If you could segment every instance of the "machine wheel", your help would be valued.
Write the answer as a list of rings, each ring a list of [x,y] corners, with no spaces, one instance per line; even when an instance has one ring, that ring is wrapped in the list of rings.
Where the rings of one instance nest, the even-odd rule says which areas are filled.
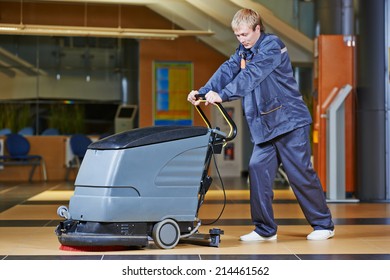
[[[175,247],[178,243],[180,239],[180,229],[178,225],[174,220],[170,219],[166,219],[154,225],[152,233],[152,236],[155,243],[159,248],[164,249],[170,249]]]
[[[57,213],[60,217],[67,219],[70,219],[70,214],[68,208],[65,206],[60,206],[59,208],[58,206]]]

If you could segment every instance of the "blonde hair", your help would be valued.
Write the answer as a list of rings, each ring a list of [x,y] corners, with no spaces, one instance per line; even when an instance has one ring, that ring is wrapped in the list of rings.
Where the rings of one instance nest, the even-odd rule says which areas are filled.
[[[255,29],[258,24],[260,27],[260,31],[263,32],[265,31],[265,27],[262,22],[261,16],[256,11],[249,9],[242,9],[238,11],[237,11],[233,18],[231,23],[231,27],[234,31],[238,29],[238,28],[241,24],[245,24],[252,28],[252,30],[256,30]]]

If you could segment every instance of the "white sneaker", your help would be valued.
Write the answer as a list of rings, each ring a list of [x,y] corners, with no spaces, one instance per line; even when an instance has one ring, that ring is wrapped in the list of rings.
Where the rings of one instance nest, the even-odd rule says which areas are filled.
[[[278,239],[276,234],[272,236],[268,237],[265,237],[260,235],[254,231],[251,232],[251,233],[241,236],[240,239],[242,241],[270,241]]]
[[[310,233],[307,237],[308,240],[316,240],[314,241],[322,240],[326,240],[333,237],[335,233],[335,231],[333,230],[314,230],[314,231]]]

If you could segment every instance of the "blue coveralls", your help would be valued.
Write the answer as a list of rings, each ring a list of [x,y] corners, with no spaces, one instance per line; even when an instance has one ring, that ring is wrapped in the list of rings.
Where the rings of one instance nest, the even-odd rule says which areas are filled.
[[[273,182],[279,165],[282,164],[298,202],[306,218],[314,230],[326,229],[333,230],[334,226],[321,184],[318,177],[311,164],[310,127],[312,120],[306,104],[303,100],[294,77],[287,49],[282,41],[275,35],[262,33],[255,45],[248,51],[240,44],[233,55],[219,67],[204,87],[199,89],[199,93],[204,94],[211,90],[217,92],[224,102],[241,98],[243,109],[249,128],[254,146],[249,165],[251,217],[257,233],[265,237],[274,235],[277,231],[277,225],[274,220],[272,204],[273,196]],[[239,63],[244,54],[246,58],[246,67],[242,70]]]

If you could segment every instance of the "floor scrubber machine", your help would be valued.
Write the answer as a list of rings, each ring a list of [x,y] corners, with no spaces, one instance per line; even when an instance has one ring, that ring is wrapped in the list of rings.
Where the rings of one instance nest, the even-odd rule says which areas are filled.
[[[235,123],[221,104],[216,105],[229,126],[230,132],[224,132],[217,128],[213,128],[200,106],[194,106],[208,126],[158,126],[139,128],[115,134],[90,144],[81,165],[75,181],[75,191],[69,202],[69,209],[65,206],[60,206],[57,211],[58,215],[64,219],[57,227],[55,231],[60,243],[64,246],[89,248],[109,246],[146,247],[152,239],[158,248],[167,249],[174,248],[180,241],[206,244],[210,246],[218,247],[223,231],[217,228],[210,229],[209,234],[200,234],[199,229],[201,222],[198,216],[199,209],[212,182],[208,172],[213,155],[221,153],[222,147],[236,136],[237,130]]]

